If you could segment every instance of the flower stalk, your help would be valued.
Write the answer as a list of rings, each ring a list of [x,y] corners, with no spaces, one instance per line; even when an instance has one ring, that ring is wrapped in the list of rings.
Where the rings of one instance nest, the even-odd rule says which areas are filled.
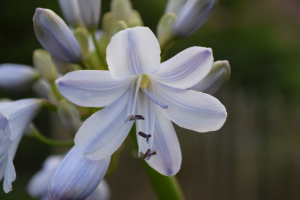
[[[101,70],[108,70],[105,60],[103,60],[103,56],[102,58],[99,47],[97,43],[97,41],[95,37],[95,32],[94,30],[91,34],[93,41],[96,51],[96,52],[101,63]]]

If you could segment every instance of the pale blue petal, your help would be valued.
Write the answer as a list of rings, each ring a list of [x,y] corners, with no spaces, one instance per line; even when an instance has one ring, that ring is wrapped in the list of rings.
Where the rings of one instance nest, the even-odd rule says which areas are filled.
[[[70,25],[74,27],[78,26],[80,23],[80,19],[78,5],[77,0],[59,0],[59,4],[63,14],[66,22]]]
[[[184,6],[181,10],[173,26],[172,32],[175,37],[180,38],[186,37],[189,36],[195,32],[208,20],[216,2],[218,1],[214,0],[188,0]]]
[[[203,132],[214,131],[220,129],[226,121],[227,113],[225,108],[219,100],[210,95],[204,93],[198,92],[191,90],[185,90],[174,88],[158,83],[157,82],[156,89],[156,95],[159,100],[168,105],[168,109],[162,109],[162,112],[171,120],[180,126],[185,128],[199,132]]]
[[[172,12],[176,14],[177,15],[179,14],[182,8],[185,4],[188,1],[186,0],[169,0],[167,4],[165,9],[165,13]]]
[[[0,112],[9,117],[10,120],[9,123],[11,134],[10,140],[12,141],[14,140],[21,135],[22,135],[29,124],[36,115],[40,109],[41,107],[41,101],[38,99],[22,99],[24,100],[19,100],[11,102],[1,102],[0,105]]]
[[[107,48],[107,61],[109,69],[113,76],[117,79],[122,80],[134,75],[145,74],[150,73],[154,73],[159,70],[160,64],[160,53],[161,53],[159,44],[155,36],[152,31],[148,28],[144,27],[137,27],[133,28],[129,28],[125,30],[119,32],[113,36]]]
[[[12,64],[1,64],[0,67],[0,87],[6,89],[20,90],[25,89],[33,83],[38,77],[37,73],[35,71],[32,67],[26,65]]]
[[[129,121],[125,124],[125,120],[127,116],[127,107],[129,96],[129,90],[112,104],[101,110],[97,112],[87,119],[82,125],[78,131],[75,137],[75,145],[84,155],[90,159],[95,160],[103,159],[107,157],[112,155],[120,146],[123,142],[127,136],[133,124],[133,121]]]
[[[181,52],[170,59],[162,63],[160,68],[158,72],[150,76],[152,76],[157,81],[164,84],[174,87],[184,89],[190,88],[196,84],[201,80],[208,74],[211,69],[213,62],[212,50],[210,48],[198,47],[191,47]]]
[[[112,77],[109,71],[93,70],[83,70],[71,72],[67,74],[60,79],[56,80],[56,84],[59,90],[63,96],[73,103],[80,106],[85,107],[104,107],[110,104],[118,98],[123,94],[129,89],[131,84],[135,80],[129,79],[122,81],[117,80]]]
[[[66,156],[58,167],[53,176],[48,187],[48,197],[50,200],[83,199],[87,198],[94,190],[98,185],[104,176],[106,172],[110,162],[110,157],[100,160],[94,161],[90,160],[83,156],[79,150],[74,146]]]
[[[34,26],[34,30],[37,38],[43,47],[50,53],[57,58],[65,62],[75,63],[75,64],[83,60],[81,49],[78,43],[73,34],[69,28],[62,19],[51,10],[45,9],[37,8],[35,14],[33,18]]]
[[[153,138],[153,144],[152,151],[156,151],[158,154],[151,156],[150,160],[145,160],[151,167],[160,173],[167,176],[172,176],[176,174],[180,169],[182,161],[182,156],[180,147],[178,139],[175,131],[173,126],[171,122],[164,114],[161,110],[163,110],[158,106],[156,106],[156,111],[155,128]]]
[[[9,125],[9,117],[8,117],[4,115],[0,112],[0,142],[3,136],[4,133],[6,137],[9,138],[10,138],[11,134],[10,128]]]
[[[77,0],[79,8],[79,12],[80,14],[81,20],[85,27],[90,30],[96,30],[97,27],[99,23],[100,18],[101,6],[101,1],[99,0]]]

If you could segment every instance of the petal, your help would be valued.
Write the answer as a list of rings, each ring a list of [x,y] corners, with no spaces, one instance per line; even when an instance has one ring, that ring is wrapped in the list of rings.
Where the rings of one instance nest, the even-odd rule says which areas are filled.
[[[156,111],[155,128],[153,138],[153,145],[152,150],[157,152],[157,154],[152,156],[149,160],[145,160],[151,167],[160,173],[167,176],[172,176],[176,174],[179,170],[181,166],[182,160],[182,156],[180,147],[178,139],[175,131],[173,126],[171,122],[164,114],[161,110],[163,110],[158,106],[156,106]]]
[[[37,38],[43,47],[50,53],[57,58],[63,61],[73,63],[75,64],[83,60],[81,49],[78,43],[73,34],[69,28],[62,19],[51,10],[45,9],[37,8],[35,14],[33,18],[34,26],[34,30]]]
[[[50,200],[55,200],[78,199],[86,199],[91,193],[98,185],[104,176],[106,172],[110,162],[110,157],[100,160],[94,161],[90,160],[83,156],[79,150],[74,146],[66,156],[58,167],[53,176],[49,184],[48,189],[48,196]]]
[[[40,109],[41,107],[41,101],[37,99],[22,99],[24,100],[19,100],[11,102],[0,103],[0,112],[9,117],[10,120],[9,123],[11,134],[10,140],[13,141],[18,137],[22,135],[29,124],[36,115]]]
[[[0,87],[6,89],[21,90],[27,88],[33,82],[38,78],[38,76],[34,69],[31,67],[26,65],[12,64],[1,64],[0,67]]]
[[[78,149],[88,158],[94,160],[104,159],[105,158],[112,155],[119,147],[123,142],[127,136],[133,124],[133,120],[126,123],[124,122],[127,116],[127,105],[129,97],[129,91],[128,91],[112,104],[94,114],[84,122],[78,131],[75,137],[75,144]]]
[[[220,101],[213,97],[207,94],[190,90],[185,90],[174,88],[161,84],[157,83],[156,88],[156,94],[158,99],[167,105],[168,105],[168,109],[162,109],[162,112],[171,120],[180,126],[185,128],[199,132],[204,132],[213,131],[217,130],[221,128],[225,122],[227,115],[225,108]]]
[[[78,0],[78,6],[81,19],[82,22],[86,28],[92,31],[96,29],[99,23],[100,17],[101,5],[101,1],[99,0]]]
[[[169,0],[166,6],[165,10],[165,14],[169,12],[172,12],[176,14],[177,15],[179,14],[182,8],[185,4],[188,1],[186,0]]]
[[[113,36],[107,48],[107,61],[110,71],[115,78],[121,80],[125,79],[133,75],[152,73],[156,72],[160,66],[160,47],[158,42],[155,36],[152,31],[148,28],[144,27],[136,27],[134,28],[129,28],[125,30],[119,32]]]
[[[112,77],[109,71],[91,70],[81,70],[77,71],[71,72],[60,78],[56,80],[56,84],[59,90],[63,96],[73,103],[80,106],[87,107],[104,107],[110,104],[118,98],[125,92],[130,88],[131,82],[134,80],[132,79],[121,81],[116,80]]]
[[[9,126],[9,117],[8,117],[4,115],[0,112],[0,134],[3,134],[4,133],[7,138],[10,138],[11,134]],[[2,136],[0,136],[0,138],[4,137]],[[1,139],[0,140],[1,142]]]
[[[211,70],[207,76],[198,83],[189,89],[206,93],[211,95],[218,91],[221,87],[227,83],[230,77],[231,73],[231,71],[230,66],[228,61],[216,61],[213,65],[212,69]]]
[[[208,74],[211,69],[213,62],[212,50],[210,48],[198,47],[191,47],[181,52],[165,62],[162,63],[160,68],[158,72],[152,75],[158,82],[174,87],[184,89],[191,87],[196,84],[201,80]]]

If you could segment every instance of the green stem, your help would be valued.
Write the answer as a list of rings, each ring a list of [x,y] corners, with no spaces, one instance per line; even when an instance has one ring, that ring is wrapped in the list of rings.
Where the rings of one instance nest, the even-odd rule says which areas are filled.
[[[171,200],[169,199],[176,200],[184,200],[185,198],[183,193],[177,180],[176,176],[169,177],[160,174],[150,167],[145,161],[141,160],[146,171],[155,191],[156,191],[157,195],[160,200]],[[136,145],[135,144],[136,151],[138,147],[136,141],[137,141],[136,136],[136,132],[135,127],[134,125],[129,134],[130,134],[130,139],[134,141]]]
[[[57,112],[57,107],[51,103],[46,99],[41,99],[42,103],[42,107],[46,108],[55,112]]]
[[[50,82],[51,88],[54,94],[58,101],[59,101],[64,98],[61,94],[56,86],[55,82]]]
[[[173,38],[169,40],[166,44],[161,47],[161,62],[164,62],[166,59],[167,52],[168,52],[170,48],[174,45],[175,41],[175,39]]]
[[[33,126],[31,126],[29,131],[28,131],[30,136],[33,137],[39,141],[49,146],[56,147],[72,147],[74,146],[74,142],[73,141],[69,142],[63,142],[57,141],[50,139],[49,139],[44,136]]]
[[[106,67],[106,63],[102,56],[101,55],[100,50],[95,37],[95,31],[94,31],[92,32],[91,33],[91,34],[93,41],[96,51],[97,54],[102,66],[105,68]]]
[[[82,61],[77,64],[80,65],[82,69],[89,69],[87,66],[84,61]]]

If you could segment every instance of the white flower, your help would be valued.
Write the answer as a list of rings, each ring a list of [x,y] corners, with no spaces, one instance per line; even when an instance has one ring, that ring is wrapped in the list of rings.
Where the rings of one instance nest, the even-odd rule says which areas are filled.
[[[16,178],[16,174],[15,169],[13,163],[13,159],[15,155],[18,146],[24,132],[27,127],[39,110],[41,106],[40,100],[36,99],[25,99],[12,102],[1,102],[0,105],[0,181],[4,176],[3,188],[6,193],[10,192],[12,189],[12,182],[14,182]]]
[[[62,19],[51,10],[47,9],[37,8],[35,14],[33,18],[34,30],[37,38],[41,44],[49,53],[62,61],[72,63],[77,63],[83,60],[81,48],[78,43],[73,34],[69,28]]]
[[[40,197],[41,200],[48,200],[48,196],[47,192],[48,186],[55,171],[62,161],[63,160],[63,156],[56,156],[52,155],[47,158],[43,164],[43,168],[34,175],[29,182],[27,186],[27,191],[30,196],[34,198]],[[108,185],[106,181],[102,180],[100,184],[86,200],[108,200],[110,197],[110,190]],[[94,197],[96,196],[97,198]]]
[[[48,197],[50,200],[81,199],[86,199],[98,186],[100,182],[103,178],[108,168],[110,161],[110,156],[104,159],[98,160],[92,160],[88,159],[82,155],[80,151],[74,146],[65,157],[59,165],[55,171],[52,177],[48,186]],[[104,194],[109,196],[109,192],[105,191],[104,190]],[[93,197],[89,200],[93,200]]]
[[[0,67],[0,87],[5,89],[20,90],[21,90],[31,85],[34,81],[38,79],[38,75],[36,71],[31,67],[26,65],[14,64],[1,64]]]
[[[158,41],[150,29],[143,27],[137,27],[118,32],[113,38],[107,48],[107,61],[110,71],[92,71],[88,70],[71,72],[56,81],[59,90],[68,100],[80,106],[87,107],[107,107],[94,114],[83,123],[75,137],[75,145],[85,156],[93,160],[103,159],[113,154],[125,140],[135,120],[137,120],[137,132],[139,148],[139,156],[145,159],[150,166],[164,175],[172,176],[179,171],[182,159],[180,147],[176,133],[170,120],[182,127],[199,132],[215,131],[223,126],[227,115],[225,107],[215,98],[207,94],[186,89],[190,88],[201,81],[209,72],[212,66],[213,60],[211,49],[200,47],[190,47],[160,65],[160,49]]]
[[[79,25],[80,25],[80,16],[79,11],[78,4],[77,0],[59,0],[59,4],[62,11],[64,17],[67,23],[72,26],[75,27]]]

